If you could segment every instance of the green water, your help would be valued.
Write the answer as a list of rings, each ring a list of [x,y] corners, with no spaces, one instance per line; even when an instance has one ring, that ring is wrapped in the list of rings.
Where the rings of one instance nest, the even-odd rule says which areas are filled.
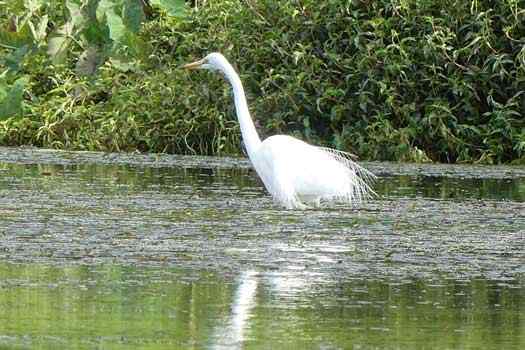
[[[0,349],[427,349],[525,349],[525,169],[513,167],[422,166],[376,163],[366,165],[381,177],[374,187],[380,196],[358,207],[336,207],[303,211],[286,211],[274,206],[254,174],[248,170],[246,162],[230,159],[50,152],[0,148]]]

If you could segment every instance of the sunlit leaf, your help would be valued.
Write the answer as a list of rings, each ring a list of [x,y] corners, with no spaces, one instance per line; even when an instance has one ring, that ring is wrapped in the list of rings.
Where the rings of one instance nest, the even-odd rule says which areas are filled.
[[[73,22],[69,21],[59,28],[49,40],[47,53],[52,59],[55,63],[61,62],[65,60],[67,52],[67,48],[72,39],[71,39],[73,27]]]
[[[68,8],[70,18],[74,25],[74,26],[78,27],[82,26],[85,22],[86,18],[83,14],[81,9],[81,5],[79,1],[77,0],[67,0],[65,6],[66,4],[67,10]]]
[[[36,12],[44,3],[44,1],[42,0],[24,0],[24,5],[26,9],[27,9],[32,13]]]
[[[96,8],[96,19],[97,21],[102,23],[106,17],[107,13],[109,10],[113,10],[115,6],[114,2],[110,0],[100,0],[97,7]]]
[[[115,13],[114,9],[110,8],[106,13],[106,22],[108,26],[109,30],[109,35],[112,40],[116,42],[121,42],[126,33],[126,28],[122,19],[119,15]]]
[[[159,7],[165,10],[169,15],[179,17],[184,16],[187,8],[184,0],[151,0],[151,4]]]
[[[37,33],[39,40],[41,40],[45,38],[48,24],[48,16],[46,15],[44,15],[41,19],[38,25],[37,29]]]
[[[123,72],[135,71],[137,70],[135,66],[132,62],[129,62],[122,60],[114,58],[113,57],[110,61],[112,66],[119,70]]]
[[[46,33],[48,22],[48,16],[44,15],[40,20],[39,24],[35,27],[31,21],[28,22],[31,32],[35,41],[35,42],[40,43],[44,41],[46,37]]]

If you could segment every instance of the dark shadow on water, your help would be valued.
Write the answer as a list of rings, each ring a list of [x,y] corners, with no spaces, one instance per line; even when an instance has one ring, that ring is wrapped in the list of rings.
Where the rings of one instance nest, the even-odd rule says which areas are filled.
[[[404,176],[392,176],[380,178],[375,187],[377,192],[386,197],[403,197],[410,198],[419,197],[456,200],[474,199],[485,200],[517,201],[525,202],[525,178],[519,178],[500,179],[486,178],[454,178],[441,176]]]

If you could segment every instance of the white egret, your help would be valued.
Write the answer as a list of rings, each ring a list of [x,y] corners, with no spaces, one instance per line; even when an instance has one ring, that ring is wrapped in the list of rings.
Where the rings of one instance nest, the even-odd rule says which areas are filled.
[[[314,146],[293,137],[284,135],[275,135],[267,138],[261,142],[250,115],[243,87],[240,78],[226,58],[221,53],[211,53],[202,59],[195,62],[184,65],[183,68],[216,70],[222,72],[233,88],[235,106],[242,136],[250,161],[274,200],[288,209],[303,209],[310,205],[319,206],[320,202],[331,201],[337,201],[351,203],[360,202],[374,193],[369,184],[375,178],[373,174],[353,161],[349,153],[327,148]]]

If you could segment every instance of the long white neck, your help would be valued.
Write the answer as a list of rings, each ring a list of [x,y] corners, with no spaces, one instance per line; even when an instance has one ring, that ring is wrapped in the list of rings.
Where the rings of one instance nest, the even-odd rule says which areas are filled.
[[[249,157],[251,160],[262,143],[255,128],[255,126],[250,115],[243,87],[240,78],[231,65],[226,61],[219,67],[232,86],[234,94],[234,99],[237,116],[240,126],[242,137]]]

